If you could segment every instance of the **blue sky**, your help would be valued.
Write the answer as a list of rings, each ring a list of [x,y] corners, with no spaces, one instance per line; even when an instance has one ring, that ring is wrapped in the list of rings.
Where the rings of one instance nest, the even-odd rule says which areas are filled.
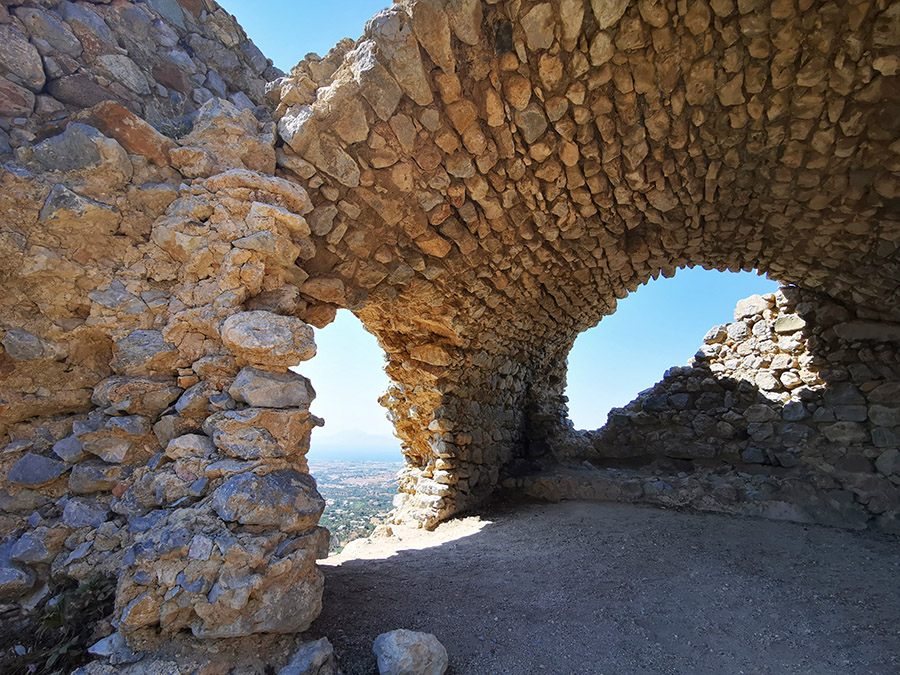
[[[354,40],[362,36],[365,24],[374,14],[391,5],[391,0],[333,0],[329,3],[316,0],[218,0],[221,6],[236,17],[247,34],[268,58],[272,59],[276,66],[287,72],[308,53],[314,52],[322,56],[342,38],[348,37]]]
[[[682,365],[697,351],[708,328],[732,320],[735,302],[754,293],[775,292],[777,284],[750,273],[722,273],[697,269],[679,271],[674,278],[651,282],[620,302],[616,313],[579,337],[569,357],[569,404],[571,417],[577,428],[596,428],[603,425],[610,408],[627,404],[640,391],[655,384],[669,366]],[[311,410],[326,419],[326,426],[314,432],[310,458],[382,459],[400,458],[399,445],[377,399],[389,383],[382,369],[384,357],[374,337],[365,332],[360,322],[348,311],[341,311],[333,324],[317,332],[318,355],[296,369],[311,379],[318,395]],[[390,4],[389,0],[338,0],[329,4],[307,0],[280,2],[273,0],[220,0],[223,7],[236,16],[248,35],[279,68],[287,71],[311,51],[323,56],[342,37],[359,38],[369,17]]]

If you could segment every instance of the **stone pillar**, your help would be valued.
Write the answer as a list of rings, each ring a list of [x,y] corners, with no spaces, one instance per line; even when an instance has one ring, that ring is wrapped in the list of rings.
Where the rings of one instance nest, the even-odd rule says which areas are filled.
[[[131,520],[136,542],[125,557],[126,569],[120,579],[117,596],[118,629],[127,634],[151,627],[170,634],[189,627],[197,637],[230,637],[262,632],[301,633],[321,611],[323,577],[314,560],[328,554],[328,531],[316,526],[325,505],[308,470],[304,456],[309,447],[310,431],[323,422],[308,412],[315,394],[308,380],[287,368],[316,354],[312,329],[299,320],[262,311],[237,313],[222,322],[221,339],[241,369],[222,395],[203,397],[215,388],[202,380],[187,391],[181,401],[194,389],[198,400],[219,410],[202,420],[202,433],[187,433],[170,439],[153,469],[148,486],[165,489],[166,478],[198,477],[189,489],[207,495],[200,501],[167,511],[155,511]]]

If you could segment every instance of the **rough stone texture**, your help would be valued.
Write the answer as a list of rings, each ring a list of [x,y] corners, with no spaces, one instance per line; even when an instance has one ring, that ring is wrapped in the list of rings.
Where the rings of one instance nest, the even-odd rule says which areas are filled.
[[[325,637],[321,639],[301,645],[291,657],[290,661],[278,671],[278,675],[335,675],[339,672],[331,643]]]
[[[283,502],[307,470],[304,456],[313,426],[305,395],[256,399],[238,373],[251,367],[273,382],[314,351],[313,332],[348,307],[380,341],[393,384],[383,398],[407,456],[394,518],[427,526],[482,501],[499,483],[533,492],[535,471],[572,461],[602,463],[597,495],[897,531],[900,394],[896,328],[900,321],[897,199],[900,194],[896,69],[898,3],[673,2],[404,2],[376,15],[360,41],[344,40],[323,57],[311,55],[285,75],[272,68],[214,1],[45,2],[24,2],[0,16],[5,37],[0,82],[0,275],[0,401],[2,532],[12,540],[41,526],[63,543],[50,565],[11,568],[10,598],[18,580],[80,579],[94,573],[119,574],[117,618],[133,643],[147,630],[190,630],[207,637],[302,629],[317,613],[322,583],[313,563],[322,535],[279,531]],[[762,271],[786,285],[783,299],[745,302],[733,324],[711,332],[694,365],[678,371],[595,434],[575,433],[565,415],[565,358],[576,336],[616,310],[616,302],[648,280],[689,265]],[[61,514],[72,495],[84,495],[111,513],[101,527],[70,530]],[[258,518],[236,488],[266,484],[270,498]],[[291,526],[314,528],[316,507]],[[310,485],[296,494],[318,503]]]
[[[443,675],[448,665],[447,651],[433,634],[399,629],[378,636],[372,647],[377,659],[378,670],[381,675],[408,675],[414,673],[424,675]]]

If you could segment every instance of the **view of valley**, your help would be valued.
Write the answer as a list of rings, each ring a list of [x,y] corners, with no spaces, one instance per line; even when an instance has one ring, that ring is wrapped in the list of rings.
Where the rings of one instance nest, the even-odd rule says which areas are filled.
[[[338,553],[351,540],[367,536],[372,533],[378,523],[392,508],[392,500],[397,490],[397,474],[403,466],[401,462],[366,462],[339,460],[314,460],[310,461],[310,473],[316,478],[319,491],[328,503],[319,524],[331,532],[330,553]]]

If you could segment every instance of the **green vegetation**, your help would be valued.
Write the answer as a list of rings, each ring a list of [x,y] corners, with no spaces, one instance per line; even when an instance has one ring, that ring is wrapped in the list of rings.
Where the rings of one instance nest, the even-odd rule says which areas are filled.
[[[319,524],[331,531],[331,542],[330,549],[332,553],[340,552],[349,541],[369,535],[392,508],[392,500],[397,491],[397,474],[402,467],[401,463],[375,462],[360,462],[313,460],[310,464],[310,471],[317,480],[319,491],[326,500],[327,505]]]

